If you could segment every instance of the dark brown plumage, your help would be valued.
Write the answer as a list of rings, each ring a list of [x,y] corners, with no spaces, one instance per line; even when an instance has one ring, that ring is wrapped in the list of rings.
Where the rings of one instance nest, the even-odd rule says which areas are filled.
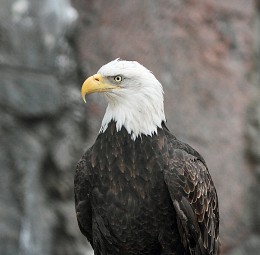
[[[116,130],[116,123],[112,120],[104,133],[100,133],[95,143],[84,155],[77,165],[75,177],[75,197],[77,218],[80,229],[90,242],[96,255],[142,254],[213,255],[219,254],[219,222],[218,201],[216,191],[204,160],[197,152],[188,145],[179,141],[171,134],[163,123],[162,128],[158,128],[157,133],[151,136],[141,135],[134,141],[124,127],[119,131]]]

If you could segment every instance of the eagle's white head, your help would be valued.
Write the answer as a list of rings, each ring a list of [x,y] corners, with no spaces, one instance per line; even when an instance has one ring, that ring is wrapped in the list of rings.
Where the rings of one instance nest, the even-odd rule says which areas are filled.
[[[101,67],[96,74],[90,77],[83,83],[82,90],[82,97],[85,102],[85,95],[96,92],[104,92],[108,102],[108,106],[101,126],[100,132],[104,132],[111,120],[115,120],[118,132],[124,126],[134,141],[140,134],[149,135],[157,134],[157,129],[165,119],[164,110],[164,106],[163,89],[161,84],[150,71],[136,61],[128,61],[117,59]]]

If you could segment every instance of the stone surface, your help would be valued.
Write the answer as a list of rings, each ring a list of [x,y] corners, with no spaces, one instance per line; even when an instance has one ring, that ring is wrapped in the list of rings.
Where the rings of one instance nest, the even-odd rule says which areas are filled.
[[[21,73],[10,70],[5,70],[0,73],[2,79],[1,86],[0,103],[4,108],[18,116],[29,118],[40,118],[57,114],[62,106],[61,86],[58,84],[58,80],[52,75],[47,75],[35,73],[31,73],[25,72]]]
[[[5,225],[3,231],[7,233],[13,230],[13,234],[11,238],[7,238],[6,242],[1,242],[9,246],[9,241],[14,242],[17,250],[18,246],[22,250],[26,249],[25,245],[29,242],[35,244],[29,248],[33,252],[29,254],[36,254],[42,245],[46,235],[43,228],[38,229],[37,226],[43,225],[39,223],[44,215],[41,211],[42,207],[42,200],[44,193],[35,186],[39,185],[39,169],[42,163],[44,154],[43,148],[34,136],[21,127],[18,130],[16,126],[10,126],[6,125],[2,130],[1,135],[2,152],[3,152],[1,163],[3,174],[3,182],[1,186],[1,200],[4,206],[1,212]],[[18,254],[18,249],[17,251],[13,254]],[[34,193],[30,193],[33,189]],[[36,226],[33,228],[32,225]]]
[[[74,32],[77,13],[68,0],[49,1],[33,0],[2,0],[0,11],[0,74],[1,78],[0,87],[0,176],[0,204],[0,255],[24,255],[67,254],[84,255],[88,254],[88,245],[79,230],[77,225],[73,199],[73,178],[75,166],[83,152],[85,138],[87,134],[85,110],[80,93],[79,69],[75,53],[70,42]]]
[[[237,248],[226,254],[229,255],[254,255],[259,254],[260,246],[260,237],[258,236],[252,235],[251,237],[242,244],[239,244]]]
[[[77,13],[74,8],[71,7],[69,0],[58,0],[54,1],[50,0],[45,1],[35,0],[37,1],[23,0],[2,0],[4,8],[1,8],[0,13],[1,20],[0,33],[1,48],[0,51],[0,63],[7,66],[11,65],[21,69],[30,69],[47,72],[52,72],[56,65],[56,61],[57,47],[59,47],[65,35],[70,35],[77,19]]]

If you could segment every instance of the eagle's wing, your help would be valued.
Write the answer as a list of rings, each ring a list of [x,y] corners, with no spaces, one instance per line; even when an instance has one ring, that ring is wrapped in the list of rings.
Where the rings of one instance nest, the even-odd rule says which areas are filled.
[[[90,187],[89,179],[87,168],[88,170],[89,154],[88,151],[83,157],[77,164],[75,176],[74,183],[75,203],[76,215],[79,227],[81,231],[87,238],[93,247],[92,228],[92,213],[90,199],[89,200],[90,192],[88,188],[89,187]]]
[[[219,254],[219,218],[217,194],[213,183],[207,168],[202,161],[183,150],[178,149],[173,151],[173,152],[169,159],[169,167],[164,172],[164,178],[166,183],[173,203],[176,211],[179,231],[184,246],[191,254],[198,255],[214,255]]]

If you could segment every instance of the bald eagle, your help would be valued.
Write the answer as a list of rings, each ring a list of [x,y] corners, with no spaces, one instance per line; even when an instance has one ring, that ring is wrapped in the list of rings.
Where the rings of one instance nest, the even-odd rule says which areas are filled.
[[[99,71],[84,82],[82,88],[82,96],[85,102],[85,95],[96,92],[103,92],[107,100],[108,104],[97,139],[91,148],[87,150],[78,163],[75,175],[75,204],[78,223],[80,229],[90,242],[96,255],[117,255],[143,254],[212,255],[219,254],[219,217],[217,193],[205,162],[198,152],[188,145],[178,140],[167,128],[165,122],[163,90],[161,84],[150,71],[136,61],[128,61],[117,59],[101,67]]]

